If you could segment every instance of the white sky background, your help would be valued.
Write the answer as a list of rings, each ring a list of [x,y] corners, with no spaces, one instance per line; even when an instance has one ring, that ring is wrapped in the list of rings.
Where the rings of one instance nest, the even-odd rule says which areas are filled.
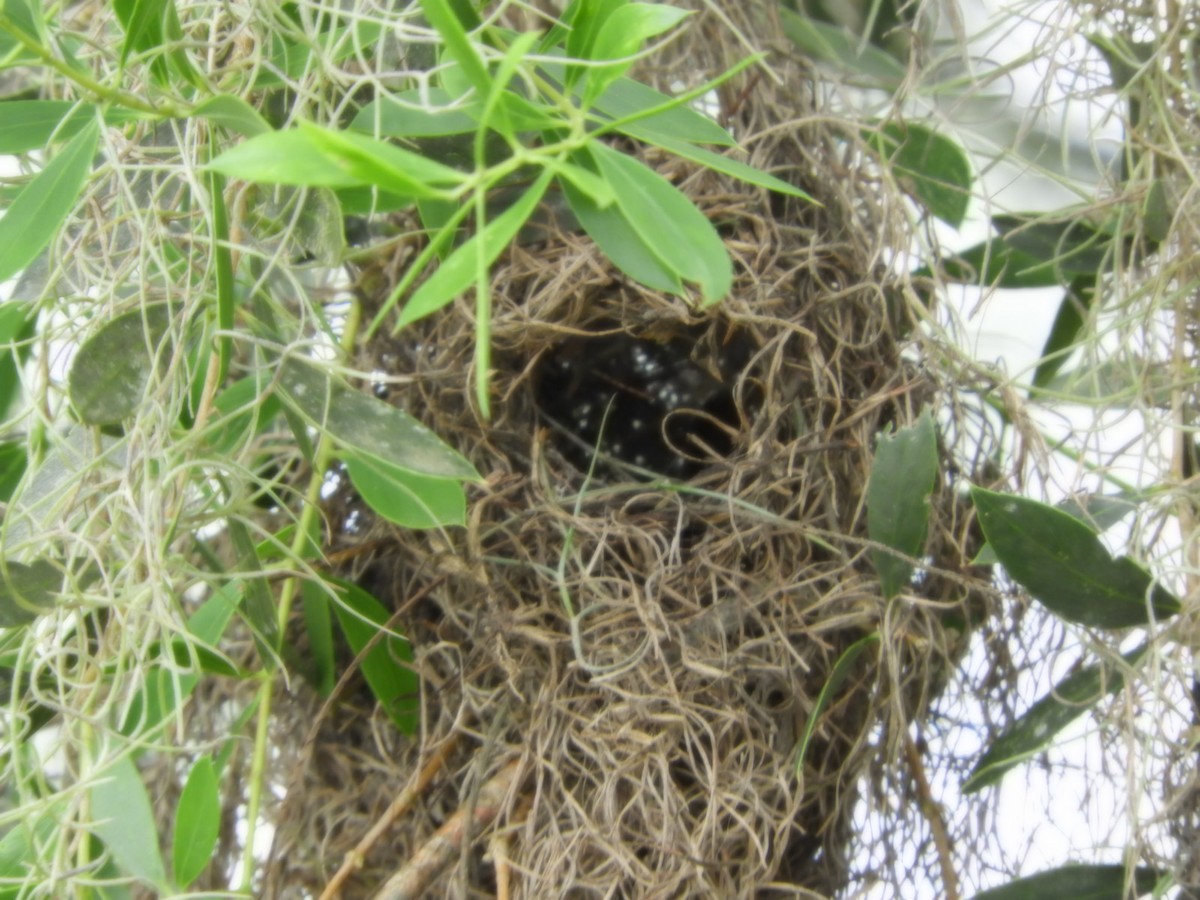
[[[1110,94],[1089,102],[1080,98],[1096,89],[1066,74],[1084,64],[1104,77],[1108,68],[1080,35],[1049,40],[1045,25],[1071,34],[1079,23],[1063,15],[1064,3],[959,0],[971,54],[984,71],[1019,59],[1034,48],[1058,47],[1058,61],[1043,57],[1016,70],[995,86],[1000,111],[985,104],[941,112],[960,124],[964,141],[983,125],[997,143],[1012,139],[1005,126],[1024,125],[1033,144],[1040,137],[1065,150],[1045,154],[1039,164],[1059,169],[1051,176],[1006,161],[981,174],[981,191],[989,203],[974,202],[970,219],[958,232],[943,226],[937,236],[947,249],[964,249],[985,238],[990,213],[1053,210],[1079,203],[1084,197],[1064,185],[1066,176],[1076,180],[1086,192],[1094,190],[1103,166],[1119,152],[1122,130]],[[1139,786],[1125,783],[1133,768],[1113,772],[1106,764],[1091,715],[1084,715],[1063,732],[1048,755],[1049,768],[1037,758],[1011,771],[996,790],[996,830],[982,846],[956,849],[960,862],[973,856],[977,864],[959,872],[963,896],[1007,882],[1009,875],[988,869],[1002,858],[1026,875],[1072,862],[1119,864],[1129,832],[1129,809],[1137,803],[1143,816],[1155,808]],[[949,299],[963,345],[973,359],[992,364],[1019,383],[1028,384],[1062,298],[1062,289],[981,292],[968,287]],[[1161,479],[1160,452],[1139,413],[1099,415],[1093,408],[1062,406],[1033,416],[1049,439],[1069,433],[1092,435],[1090,446],[1114,473],[1138,486]],[[1019,711],[1046,693],[1081,654],[1065,653],[1040,673],[1030,672],[1017,690]],[[1053,459],[1045,489],[1052,501],[1081,483],[1081,468],[1061,455]],[[953,819],[958,801],[957,783],[933,785],[934,795]],[[954,736],[956,754],[966,753],[978,736],[965,729]],[[941,897],[941,885],[911,884],[912,897]],[[865,894],[872,898],[891,897],[892,886]],[[978,647],[963,666],[982,664]],[[1083,484],[1093,490],[1100,486],[1094,477]],[[1118,546],[1125,535],[1114,534]]]

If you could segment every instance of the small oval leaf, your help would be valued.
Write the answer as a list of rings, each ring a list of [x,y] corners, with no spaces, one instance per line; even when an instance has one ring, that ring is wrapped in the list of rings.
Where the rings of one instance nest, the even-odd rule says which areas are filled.
[[[455,479],[435,478],[406,471],[367,456],[347,454],[344,459],[348,474],[355,488],[371,508],[391,521],[406,528],[423,529],[452,525],[466,525],[466,500],[461,482]]]
[[[879,435],[868,486],[868,531],[871,538],[908,556],[918,556],[924,547],[929,514],[928,500],[937,480],[938,464],[935,427],[929,411],[925,410],[914,424],[893,434],[885,433]],[[912,566],[904,560],[879,550],[872,550],[872,560],[879,574],[885,600],[894,597],[907,585],[912,573]]]
[[[197,760],[191,770],[180,796],[176,812],[173,840],[173,871],[178,884],[185,887],[198,877],[210,861],[219,836],[221,814],[216,771],[210,758],[205,756]]]
[[[155,304],[117,316],[104,325],[79,348],[72,362],[68,382],[70,401],[81,421],[91,426],[117,423],[132,415],[144,403],[146,388],[160,354],[160,345],[170,325],[170,310],[166,304]]]
[[[336,589],[340,602],[334,604],[339,623],[354,653],[359,656],[362,672],[377,700],[401,732],[410,735],[415,733],[419,723],[420,678],[412,666],[413,656],[410,641],[391,633],[375,641],[380,631],[387,626],[389,617],[385,608],[374,596],[352,583],[330,578],[327,582]]]

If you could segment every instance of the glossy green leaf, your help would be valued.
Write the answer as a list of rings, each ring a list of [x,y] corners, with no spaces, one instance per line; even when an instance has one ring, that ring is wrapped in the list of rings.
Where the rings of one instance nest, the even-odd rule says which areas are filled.
[[[376,598],[358,586],[348,582],[330,579],[338,588],[340,601],[334,607],[342,630],[353,651],[361,660],[361,669],[375,697],[400,731],[405,734],[415,734],[419,723],[420,679],[413,667],[412,649],[408,640],[391,632],[376,640],[387,624],[389,615]]]
[[[63,584],[63,572],[61,567],[47,560],[38,560],[28,565],[13,561],[4,561],[0,569],[0,628],[14,627],[25,624],[53,608]]]
[[[405,528],[422,529],[466,524],[466,501],[462,483],[455,479],[434,478],[397,468],[372,457],[347,454],[344,459],[348,474],[355,488],[369,506],[387,519]]]
[[[1071,865],[1044,871],[974,895],[973,900],[1092,900],[1124,900],[1128,896],[1126,892],[1127,869],[1120,865]],[[1133,873],[1135,892],[1140,895],[1152,891],[1161,875],[1152,868],[1136,868]]]
[[[402,327],[423,318],[444,307],[476,281],[481,266],[489,267],[509,244],[540,202],[551,179],[551,172],[547,170],[542,173],[534,184],[514,203],[497,216],[487,222],[481,231],[458,247],[443,261],[435,272],[417,289],[401,311],[397,327]]]
[[[938,462],[935,427],[929,411],[925,410],[914,424],[893,434],[884,432],[879,435],[868,485],[868,532],[871,539],[913,558],[922,553],[927,535],[930,495],[935,487],[938,471]],[[908,585],[912,574],[912,566],[906,561],[880,550],[872,549],[872,560],[879,575],[884,599],[892,599]]]
[[[1071,282],[1061,302],[1049,335],[1042,349],[1041,358],[1033,377],[1033,386],[1041,388],[1046,387],[1068,360],[1071,348],[1076,344],[1083,332],[1087,314],[1095,297],[1095,280],[1090,276],[1080,276]]]
[[[655,290],[678,295],[683,292],[683,285],[678,275],[660,259],[639,235],[615,203],[602,208],[570,183],[563,183],[563,191],[572,212],[586,232],[619,269],[640,283]]]
[[[1059,502],[1056,507],[1084,523],[1100,534],[1138,509],[1138,495],[1129,493],[1106,494],[1092,493],[1075,496]]]
[[[166,882],[165,869],[159,848],[158,832],[148,793],[132,757],[126,754],[100,775],[90,791],[92,830],[106,845],[121,872],[165,890]]]
[[[601,175],[612,186],[619,209],[632,228],[654,255],[685,280],[698,283],[705,305],[714,304],[726,296],[732,285],[732,263],[723,242],[713,226],[699,209],[667,180],[639,161],[599,143],[592,150]]]
[[[221,813],[217,775],[211,759],[205,755],[194,763],[181,793],[176,811],[173,839],[173,870],[176,882],[185,888],[201,874],[211,859],[220,833]]]
[[[156,366],[166,355],[160,347],[170,325],[171,313],[167,304],[155,304],[120,315],[109,321],[81,345],[72,361],[68,378],[69,398],[81,422],[92,425],[116,424],[134,414],[145,401],[146,390]]]
[[[408,414],[376,398],[355,390],[314,366],[294,358],[285,361],[281,367],[278,382],[282,397],[308,424],[328,433],[343,447],[415,473],[441,478],[477,480],[480,476],[469,462]]]
[[[262,134],[270,133],[272,129],[266,119],[246,101],[236,95],[222,94],[210,97],[199,104],[192,110],[192,116],[206,119],[212,123],[249,138]]]
[[[804,57],[834,67],[847,76],[856,76],[869,85],[889,89],[898,87],[908,77],[905,68],[892,56],[844,28],[815,20],[781,5],[777,10],[785,36],[795,44]]]
[[[91,169],[99,134],[98,123],[93,119],[79,131],[19,193],[0,219],[0,246],[5,250],[0,256],[0,283],[25,269],[51,241],[74,207]]]
[[[923,125],[913,124],[888,123],[878,130],[867,132],[866,139],[890,164],[895,175],[930,213],[955,227],[960,226],[965,218],[974,181],[970,161],[962,147],[955,141]]]
[[[334,688],[336,679],[331,602],[328,590],[324,584],[305,579],[301,583],[301,595],[302,609],[308,643],[308,665],[302,673],[321,697],[330,697]]]
[[[1180,601],[1160,584],[1153,584],[1149,573],[1128,557],[1113,558],[1090,527],[1063,511],[1026,498],[987,491],[977,487],[970,490],[979,520],[990,546],[1011,577],[1051,611],[1066,620],[1097,628],[1121,628],[1147,624],[1150,619],[1146,602],[1149,595],[1157,618],[1169,617],[1181,611]]]
[[[587,67],[584,74],[585,82],[583,105],[589,108],[602,93],[633,64],[632,56],[640,51],[644,42],[672,29],[693,12],[660,4],[632,2],[620,5],[602,20],[587,57],[592,60],[621,60],[608,65]]]
[[[812,738],[823,714],[833,701],[860,656],[868,647],[879,644],[880,636],[878,632],[872,632],[856,641],[844,650],[835,663],[819,694],[813,709],[808,718],[795,752],[794,768],[797,778],[803,779],[803,767]]]
[[[1062,680],[1045,696],[1041,698],[998,736],[982,755],[963,784],[963,792],[969,794],[999,782],[1008,771],[1047,749],[1063,729],[1106,697],[1119,691],[1124,683],[1124,673],[1119,667],[1100,664],[1094,664],[1078,670]],[[1122,656],[1128,664],[1134,665],[1144,654],[1148,646],[1144,644]]]

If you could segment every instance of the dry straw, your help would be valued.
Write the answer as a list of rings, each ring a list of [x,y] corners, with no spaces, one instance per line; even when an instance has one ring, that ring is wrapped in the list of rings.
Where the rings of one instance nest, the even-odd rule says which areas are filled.
[[[885,604],[865,544],[865,488],[876,434],[946,400],[944,391],[914,359],[913,287],[894,263],[911,244],[910,208],[863,151],[858,125],[822,112],[810,73],[781,53],[722,88],[718,112],[757,165],[812,192],[819,205],[772,196],[652,151],[641,157],[693,197],[724,234],[738,273],[731,297],[707,315],[680,299],[647,292],[621,276],[586,237],[563,226],[510,250],[494,274],[494,420],[482,422],[472,401],[473,326],[469,299],[393,338],[381,336],[362,348],[361,369],[400,377],[390,397],[471,458],[487,483],[474,491],[467,529],[419,534],[364,523],[365,509],[344,491],[329,506],[345,571],[398,612],[397,627],[413,641],[423,682],[421,733],[416,739],[399,738],[353,684],[312,723],[317,703],[297,692],[293,719],[279,733],[286,798],[272,814],[278,830],[269,866],[269,893],[286,896],[298,885],[321,886],[447,741],[456,742],[428,787],[345,873],[344,896],[362,896],[427,848],[432,836],[458,810],[472,810],[502,771],[508,788],[493,815],[447,849],[431,895],[484,895],[500,881],[517,896],[750,897],[774,885],[784,897],[832,894],[849,879],[850,818],[865,775],[897,770],[910,721],[922,717],[955,664],[964,621],[980,616],[989,582],[968,568],[974,549],[968,522],[951,490],[948,466],[932,503],[931,566],[907,594]],[[641,481],[598,467],[590,479],[564,458],[551,426],[536,414],[533,389],[538,363],[561,340],[603,328],[641,337],[700,331],[694,358],[708,366],[734,330],[755,348],[749,365],[731,380],[741,416],[733,450],[683,486]],[[752,46],[777,50],[778,24],[767,10],[728,3],[706,11],[642,75],[662,89],[679,89],[721,72],[745,53],[731,26]],[[852,643],[877,630],[881,645],[864,654],[821,717],[797,777],[796,746],[838,656]],[[359,277],[368,319],[397,266],[422,240],[414,238],[367,262]],[[917,799],[899,819],[915,830],[924,819]]]

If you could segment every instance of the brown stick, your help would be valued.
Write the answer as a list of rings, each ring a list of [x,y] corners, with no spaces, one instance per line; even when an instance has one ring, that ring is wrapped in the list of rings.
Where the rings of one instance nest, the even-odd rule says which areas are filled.
[[[441,871],[460,854],[465,838],[472,832],[491,823],[499,814],[505,799],[515,781],[521,762],[514,759],[480,788],[476,804],[472,810],[459,809],[412,857],[403,867],[391,877],[376,896],[374,900],[414,900],[422,894]]]
[[[930,827],[937,852],[941,871],[945,897],[949,900],[959,900],[960,895],[956,872],[953,867],[952,844],[942,813],[940,806],[933,797],[925,774],[923,762],[915,743],[910,736],[905,735],[904,742],[906,755],[910,771],[916,785],[920,808]]]
[[[380,818],[363,837],[353,850],[348,853],[339,869],[331,879],[320,896],[320,900],[332,900],[340,895],[341,888],[350,875],[362,867],[366,854],[397,818],[403,816],[444,765],[447,758],[457,745],[457,735],[451,735],[437,750],[421,770],[414,781],[400,793]]]

